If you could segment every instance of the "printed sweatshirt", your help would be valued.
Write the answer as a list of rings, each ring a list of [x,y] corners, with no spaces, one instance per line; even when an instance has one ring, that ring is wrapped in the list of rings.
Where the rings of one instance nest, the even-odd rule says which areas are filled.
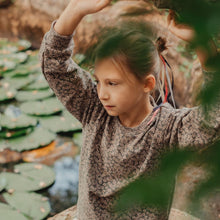
[[[58,98],[70,113],[82,123],[83,129],[83,146],[81,150],[79,172],[79,186],[77,208],[77,218],[80,220],[92,220],[127,219],[138,220],[142,219],[147,220],[162,220],[168,219],[169,211],[170,207],[169,202],[165,209],[161,209],[154,207],[134,207],[130,210],[117,213],[113,209],[116,202],[120,197],[121,190],[130,183],[142,176],[149,176],[155,172],[159,160],[166,152],[179,148],[187,148],[198,150],[205,147],[219,138],[220,113],[219,106],[213,110],[213,116],[210,121],[206,121],[201,108],[199,107],[191,108],[175,109],[167,103],[160,106],[155,117],[153,112],[140,124],[136,127],[131,128],[123,126],[117,116],[109,116],[99,100],[97,93],[96,86],[90,74],[80,67],[72,60],[73,48],[74,47],[73,36],[63,36],[57,33],[53,28],[54,22],[49,32],[45,34],[40,51],[40,56],[43,74],[48,82],[50,87]]]

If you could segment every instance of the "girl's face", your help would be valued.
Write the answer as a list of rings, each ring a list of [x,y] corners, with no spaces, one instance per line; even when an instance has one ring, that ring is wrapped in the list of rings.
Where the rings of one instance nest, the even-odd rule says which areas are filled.
[[[140,81],[131,73],[127,72],[123,73],[121,69],[117,67],[111,58],[107,58],[97,62],[95,66],[95,72],[94,76],[97,84],[97,90],[99,98],[104,107],[110,116],[119,116],[120,119],[128,117],[136,112],[141,114],[141,111],[146,108],[147,102],[149,101],[148,97],[148,93],[150,90],[146,85],[146,83]]]

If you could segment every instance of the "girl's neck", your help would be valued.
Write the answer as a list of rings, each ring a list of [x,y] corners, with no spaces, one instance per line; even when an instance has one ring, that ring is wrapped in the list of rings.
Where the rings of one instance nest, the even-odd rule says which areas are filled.
[[[150,102],[149,99],[149,97],[145,103],[143,101],[143,105],[141,102],[139,106],[135,106],[134,110],[128,114],[123,115],[119,116],[119,119],[122,125],[126,127],[135,127],[141,124],[146,118],[153,110],[153,107]]]

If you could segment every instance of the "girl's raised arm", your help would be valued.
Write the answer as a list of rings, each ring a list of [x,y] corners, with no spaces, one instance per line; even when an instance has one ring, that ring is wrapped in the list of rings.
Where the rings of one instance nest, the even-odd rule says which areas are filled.
[[[45,35],[42,42],[39,54],[41,63],[42,71],[50,87],[58,98],[72,115],[73,114],[78,120],[84,124],[91,118],[91,114],[95,114],[96,110],[100,112],[97,94],[95,85],[92,80],[91,75],[77,65],[72,58],[74,45],[73,38],[73,33],[78,24],[83,17],[88,14],[98,12],[112,1],[108,0],[71,0],[57,21],[53,22],[50,30]]]
[[[70,2],[57,21],[54,27],[55,31],[61,35],[71,35],[77,26],[78,24],[85,15],[95,13],[99,11],[108,5],[111,1],[112,0],[71,0]]]

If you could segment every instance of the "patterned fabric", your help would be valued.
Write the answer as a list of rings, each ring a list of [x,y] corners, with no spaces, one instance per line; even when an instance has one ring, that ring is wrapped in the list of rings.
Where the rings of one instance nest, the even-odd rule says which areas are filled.
[[[129,219],[138,220],[142,219],[151,220],[159,220],[168,219],[169,206],[166,210],[160,210],[156,208],[142,208],[134,207],[134,209],[119,216],[112,209],[119,195],[120,190],[139,177],[143,175],[149,175],[156,169],[159,158],[167,151],[174,149],[177,144],[182,147],[193,146],[197,149],[204,147],[219,137],[219,128],[220,120],[219,107],[215,113],[215,119],[213,123],[204,123],[202,112],[200,108],[194,108],[174,109],[168,104],[161,105],[156,115],[150,123],[147,123],[152,119],[153,111],[139,126],[132,128],[124,127],[120,122],[118,117],[113,117],[108,115],[99,100],[97,94],[96,87],[89,73],[82,69],[71,59],[73,48],[73,43],[72,36],[62,36],[55,32],[52,25],[51,30],[45,34],[40,51],[40,55],[43,73],[50,86],[58,98],[72,115],[76,117],[82,124],[84,137],[83,146],[81,153],[79,177],[79,197],[77,205],[78,220]]]

